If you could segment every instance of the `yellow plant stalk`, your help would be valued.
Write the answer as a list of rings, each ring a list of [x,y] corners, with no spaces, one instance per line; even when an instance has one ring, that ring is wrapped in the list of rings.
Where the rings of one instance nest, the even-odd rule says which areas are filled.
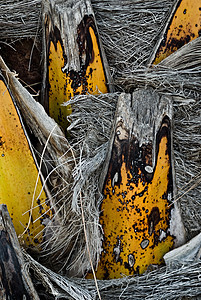
[[[127,275],[141,274],[145,272],[150,265],[159,265],[164,263],[163,259],[163,255],[173,248],[174,241],[174,237],[170,235],[170,217],[171,209],[169,206],[168,194],[173,192],[172,175],[169,127],[169,118],[164,118],[156,139],[157,146],[156,161],[155,167],[153,170],[150,164],[150,145],[140,148],[136,147],[135,141],[131,142],[129,147],[125,146],[120,158],[121,162],[120,173],[115,166],[119,161],[119,157],[113,152],[110,162],[104,188],[104,194],[105,198],[102,203],[100,221],[104,232],[103,249],[96,274],[98,279],[112,279]],[[142,166],[142,158],[143,154],[144,156],[146,166]],[[129,156],[134,155],[135,159],[131,163]],[[91,278],[91,273],[86,277]]]
[[[201,0],[179,0],[175,9],[175,10],[168,21],[167,25],[163,34],[162,39],[160,43],[157,47],[157,52],[152,60],[154,64],[157,64],[171,54],[177,50],[184,45],[200,36],[201,32]]]
[[[49,115],[56,120],[57,123],[66,129],[68,123],[65,117],[71,113],[71,108],[68,106],[63,106],[61,105],[76,95],[89,93],[90,94],[107,93],[108,91],[101,53],[95,25],[92,17],[85,17],[84,19],[77,28],[77,44],[79,49],[80,69],[79,71],[71,70],[67,71],[65,68],[67,62],[67,58],[64,49],[59,30],[56,28],[53,34],[58,39],[50,39],[48,54],[48,67],[49,89]]]
[[[0,153],[0,204],[6,204],[14,225],[17,235],[22,235],[23,243],[29,247],[37,247],[43,241],[43,231],[51,216],[50,208],[48,205],[47,197],[40,177],[37,183],[38,172],[29,141],[25,132],[19,112],[8,89],[2,76],[0,78]]]

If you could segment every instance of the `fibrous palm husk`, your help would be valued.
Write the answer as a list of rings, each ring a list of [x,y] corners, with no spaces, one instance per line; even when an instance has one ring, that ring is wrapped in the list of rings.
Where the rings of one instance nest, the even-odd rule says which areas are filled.
[[[92,4],[95,12],[100,33],[111,70],[116,90],[129,92],[137,88],[149,86],[161,93],[169,94],[174,97],[174,149],[176,178],[178,190],[178,195],[175,200],[180,201],[184,223],[189,239],[200,231],[200,143],[201,139],[200,128],[200,116],[199,112],[201,107],[200,72],[200,38],[188,48],[183,48],[178,57],[171,56],[167,64],[163,63],[157,67],[147,69],[146,65],[152,49],[167,18],[174,1],[153,1],[149,0],[103,1],[93,0]],[[56,231],[54,246],[51,251],[56,254],[58,249],[61,255],[56,257],[65,268],[68,274],[80,274],[90,266],[83,228],[81,201],[83,209],[89,246],[93,263],[96,265],[101,249],[101,233],[98,222],[100,201],[102,196],[98,186],[102,165],[105,159],[113,121],[118,93],[97,96],[80,96],[71,101],[74,111],[70,118],[71,122],[70,131],[72,136],[71,147],[75,156],[76,165],[73,172],[74,182],[69,196],[65,197],[62,205],[63,209],[69,207],[73,210],[64,215],[65,223]],[[141,298],[148,299],[173,299],[188,296],[200,296],[200,261],[173,269],[165,267],[139,277],[125,278],[115,280],[98,282],[100,293],[103,299],[137,299]],[[13,39],[30,36],[40,41],[40,1],[20,1],[10,0],[0,4],[1,8],[7,7],[8,14],[3,14],[0,18],[2,32],[7,32],[2,35],[1,41],[5,42],[8,37]],[[26,258],[30,261],[30,269],[38,268],[44,271],[40,281],[47,277],[52,288],[51,293],[55,298],[80,299],[80,288],[84,300],[88,292],[94,299],[97,295],[94,281],[70,279],[74,287],[78,288],[73,295],[68,288],[72,286],[67,279],[47,269],[30,258]],[[73,252],[67,258],[64,254],[70,243]],[[70,217],[72,211],[75,212],[76,220]],[[61,279],[66,283],[61,290]],[[53,293],[56,285],[57,293]],[[15,28],[8,25],[14,24]]]
[[[178,194],[174,200],[180,202],[185,227],[189,238],[200,232],[200,188],[199,184],[200,180],[200,171],[199,158],[200,140],[199,136],[200,126],[200,117],[198,113],[200,106],[200,47],[201,39],[197,40],[186,46],[170,57],[160,65],[152,69],[143,69],[143,73],[132,74],[129,80],[125,83],[128,89],[133,85],[137,88],[150,86],[160,93],[172,95],[173,100],[175,120],[174,125],[174,149],[176,176],[178,190]],[[101,168],[106,156],[109,138],[115,111],[116,103],[118,97],[118,93],[97,96],[80,96],[71,101],[74,108],[74,112],[71,116],[71,125],[69,128],[74,136],[76,144],[80,150],[80,161],[74,172],[74,179],[75,181],[73,203],[74,208],[78,211],[80,210],[80,202],[79,193],[81,189],[83,194],[82,199],[84,203],[84,210],[88,238],[95,226],[99,227],[97,216],[89,213],[98,208],[100,192],[98,188],[99,177],[101,176]],[[92,254],[99,242],[96,235],[96,239],[90,239],[90,249]],[[93,210],[91,206],[92,203],[97,203]],[[170,292],[166,297],[174,297]],[[198,296],[200,290],[195,286]],[[87,199],[95,199],[91,202]],[[175,66],[175,55],[177,64]]]
[[[150,299],[154,300],[163,299],[181,299],[184,297],[199,299],[200,293],[200,271],[201,263],[197,260],[186,264],[179,267],[178,268],[164,267],[145,274],[139,277],[126,277],[119,279],[104,281],[100,280],[97,282],[100,294],[102,299]],[[74,279],[57,274],[41,265],[26,253],[24,255],[26,262],[26,267],[30,270],[34,271],[35,276],[43,285],[46,289],[46,296],[48,300],[51,294],[56,299],[72,299],[79,300],[98,299],[97,290],[93,280],[88,280]]]
[[[30,38],[35,38],[40,31],[41,27],[40,17],[41,15],[41,0],[27,0],[29,1],[23,0],[5,0],[7,1],[2,1],[0,5],[1,9],[0,23],[1,25],[0,33],[1,39],[1,43],[8,39],[17,40],[15,39]]]
[[[120,0],[106,0],[102,1],[96,0],[92,0],[92,4],[96,17],[102,41],[111,70],[114,82],[116,88],[124,91],[125,87],[124,83],[117,79],[122,78],[122,74],[133,72],[140,66],[146,66],[153,48],[156,43],[161,32],[165,25],[169,15],[175,2],[174,0],[167,0],[162,2],[150,0],[145,1],[137,0],[134,1],[130,0],[118,1]]]

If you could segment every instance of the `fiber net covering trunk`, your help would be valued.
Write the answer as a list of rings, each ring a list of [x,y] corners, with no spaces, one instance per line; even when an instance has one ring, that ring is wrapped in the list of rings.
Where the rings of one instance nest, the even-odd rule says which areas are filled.
[[[35,37],[37,33],[41,28],[40,15],[41,17],[41,1],[37,0],[30,1],[20,0],[7,0],[1,2],[1,12],[0,21],[1,27],[0,32],[1,40],[5,39],[10,38],[14,40],[20,38],[18,39],[24,38]]]
[[[61,235],[69,241],[71,236],[78,236],[74,240],[74,247],[77,251],[72,259],[66,262],[63,256],[60,263],[69,265],[67,273],[71,274],[73,269],[81,271],[90,267],[83,230],[81,222],[80,195],[81,190],[87,232],[92,260],[96,265],[101,249],[101,237],[98,223],[101,194],[98,188],[98,184],[102,165],[105,159],[119,91],[131,92],[136,88],[149,86],[161,93],[174,96],[174,149],[176,180],[178,192],[176,199],[180,203],[185,227],[189,239],[199,233],[201,224],[200,217],[201,208],[200,195],[200,160],[201,134],[200,130],[201,88],[200,82],[201,72],[201,45],[200,40],[191,51],[187,50],[179,59],[180,67],[174,65],[175,59],[170,60],[168,65],[161,65],[150,70],[146,67],[153,48],[168,17],[171,8],[175,1],[127,0],[121,1],[111,0],[103,1],[93,0],[92,5],[95,13],[100,34],[106,54],[117,93],[97,96],[81,96],[71,100],[74,110],[70,118],[71,124],[69,129],[73,137],[71,145],[76,157],[77,164],[74,169],[73,175],[74,179],[73,188],[67,197],[68,203],[63,203],[64,208],[69,206],[75,212],[74,223],[80,225],[67,227],[64,222]],[[102,299],[182,299],[182,297],[200,296],[200,270],[201,264],[199,260],[175,269],[165,267],[139,277],[105,281],[97,281]],[[6,43],[12,47],[14,41],[31,37],[41,50],[41,1],[37,0],[28,1],[5,0],[0,3],[1,12],[0,17],[0,46]],[[47,292],[40,292],[48,299],[94,299],[98,297],[94,281],[81,279],[67,278],[46,268],[35,261],[25,253],[28,269],[34,270],[37,279],[36,284],[41,281]],[[58,240],[59,246],[65,245],[65,239]],[[194,65],[186,65],[186,61],[193,61]],[[72,231],[69,235],[69,227]]]

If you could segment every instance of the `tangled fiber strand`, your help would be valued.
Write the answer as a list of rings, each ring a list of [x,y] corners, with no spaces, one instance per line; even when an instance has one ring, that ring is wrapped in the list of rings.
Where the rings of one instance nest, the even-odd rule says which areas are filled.
[[[17,39],[28,38],[35,37],[37,30],[41,12],[41,0],[6,0],[1,1],[0,6],[1,11],[0,18],[0,32],[1,40],[5,40],[9,38],[14,40]]]
[[[173,0],[166,0],[162,2],[159,0],[148,0],[144,1],[140,0],[108,0],[101,1],[97,0],[93,0],[92,5],[95,13],[100,34],[106,54],[111,70],[112,75],[115,79],[120,77],[130,70],[134,71],[137,66],[146,65],[148,59],[159,35],[165,24],[171,8],[175,1]],[[40,42],[41,36],[41,0],[5,0],[0,3],[0,7],[2,12],[0,18],[0,35],[2,41],[9,39],[13,40],[27,38],[36,38],[36,42]],[[119,82],[118,88],[124,90],[123,83]]]
[[[102,1],[96,0],[92,0],[92,4],[95,14],[101,38],[112,73],[116,87],[124,90],[124,84],[119,79],[116,85],[116,79],[121,78],[123,74],[130,72],[135,72],[136,67],[145,66],[157,39],[166,22],[170,10],[175,1],[173,0],[167,0],[162,2],[158,0],[149,0],[145,1],[137,0],[125,0],[121,1],[117,0],[108,0]]]
[[[200,128],[201,121],[201,117],[199,112],[201,107],[201,100],[197,100],[197,101],[179,106],[175,103],[175,120],[174,143],[174,148],[176,179],[178,193],[176,200],[180,198],[182,213],[185,227],[187,231],[188,238],[192,238],[195,234],[200,232],[201,224],[200,216],[201,210],[201,203],[200,199],[201,189],[201,170],[200,165],[201,159],[201,126]]]
[[[167,94],[181,96],[187,98],[200,99],[201,86],[200,82],[201,72],[200,63],[201,65],[201,57],[200,53],[201,49],[201,38],[197,38],[197,39],[184,46],[179,50],[168,57],[159,64],[149,68],[145,67],[139,67],[135,69],[135,71],[130,70],[126,72],[117,80],[117,85],[121,82],[124,86],[124,90],[130,92],[136,88],[143,87],[147,85],[152,86],[156,91],[163,92]]]
[[[62,276],[48,269],[33,259],[30,255],[23,251],[25,262],[26,263],[24,267],[30,271],[32,270],[32,278],[34,277],[36,281],[42,283],[45,288],[45,292],[39,288],[38,289],[39,296],[43,296],[43,299],[62,299],[89,300],[93,300],[92,293],[91,293],[85,289],[77,282]],[[33,274],[34,271],[34,276]]]
[[[201,262],[197,261],[177,268],[164,267],[138,277],[125,277],[121,279],[117,279],[104,281],[98,280],[98,285],[100,290],[101,298],[105,300],[114,299],[149,299],[153,300],[164,299],[182,299],[182,297],[197,297],[201,295],[200,287],[201,285],[201,277],[200,272]],[[34,271],[34,276],[39,279],[46,288],[46,297],[48,293],[55,296],[55,299],[67,299],[84,300],[97,299],[97,293],[93,280],[80,280],[61,276],[46,268],[37,262],[25,252],[24,256],[26,263],[26,268]]]
[[[187,265],[177,269],[162,268],[139,277],[131,277],[133,278],[126,277],[122,279],[110,280],[106,282],[98,281],[99,286],[101,295],[104,300],[115,299],[148,299],[152,300],[165,299],[180,299],[186,296],[190,297],[197,296],[201,295],[200,288],[201,285],[200,280],[200,273],[199,269],[201,266],[201,262],[195,262],[197,263]],[[86,287],[90,290],[90,283],[85,281]]]
[[[55,271],[73,276],[81,276],[91,267],[90,264],[84,234],[83,222],[81,217],[83,209],[87,236],[89,241],[90,254],[95,265],[97,264],[101,250],[101,232],[99,222],[99,206],[102,196],[99,190],[99,180],[102,165],[105,159],[107,146],[110,137],[110,133],[115,111],[115,106],[119,94],[108,94],[96,96],[78,96],[67,103],[73,106],[73,112],[69,117],[71,124],[68,129],[72,138],[69,141],[69,149],[64,161],[68,165],[75,165],[72,174],[72,180],[69,178],[60,178],[59,174],[55,174],[55,179],[50,179],[57,182],[52,184],[56,189],[52,191],[54,203],[53,209],[56,213],[55,218],[58,222],[54,222],[51,228],[51,238],[45,241],[42,252],[40,256],[42,262],[45,257],[45,263],[51,266]],[[67,186],[65,186],[65,180],[67,180]],[[81,208],[81,200],[82,202],[82,211]],[[55,171],[53,168],[53,176]]]
[[[101,233],[98,222],[99,220],[99,212],[98,208],[102,197],[99,188],[99,179],[101,172],[101,168],[105,158],[108,140],[109,140],[112,123],[113,118],[114,118],[115,106],[118,95],[116,94],[105,94],[107,95],[92,96],[79,96],[67,103],[73,105],[73,112],[70,117],[71,124],[69,128],[68,128],[73,138],[71,142],[72,147],[77,155],[76,159],[77,163],[73,172],[74,184],[73,186],[72,209],[78,214],[79,218],[81,214],[80,191],[82,196],[82,203],[86,224],[86,233],[89,240],[89,247],[93,263],[97,264],[101,250]],[[84,243],[75,249],[79,249],[72,268],[78,269],[81,274],[85,271],[90,268],[85,241]]]

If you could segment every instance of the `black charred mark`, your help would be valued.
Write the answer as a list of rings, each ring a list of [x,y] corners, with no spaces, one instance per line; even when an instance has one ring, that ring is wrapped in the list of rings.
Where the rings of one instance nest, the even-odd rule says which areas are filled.
[[[49,42],[48,52],[49,54],[50,44],[51,41],[54,45],[56,52],[57,50],[57,45],[59,41],[61,45],[64,52],[63,43],[61,37],[60,31],[55,25],[52,32],[51,30],[49,33]],[[47,21],[46,25],[47,27],[49,26],[49,22]],[[65,62],[66,64],[66,61]]]
[[[92,63],[94,60],[94,54],[93,45],[91,37],[89,30],[89,28],[92,28],[97,38],[97,31],[95,25],[94,20],[92,16],[84,16],[83,20],[81,22],[78,26],[77,32],[78,34],[77,43],[78,43],[80,59],[81,67],[83,64],[87,68],[91,62]],[[85,54],[85,61],[83,61],[83,54]]]
[[[95,25],[93,16],[88,16],[86,15],[78,26],[77,33],[78,34],[77,41],[78,46],[79,50],[80,70],[79,72],[75,72],[74,70],[70,70],[69,75],[72,81],[71,87],[72,87],[75,96],[76,90],[82,85],[82,89],[81,94],[85,94],[93,90],[89,85],[88,82],[89,76],[92,76],[94,69],[90,68],[88,77],[86,74],[88,66],[94,62],[95,56],[93,48],[93,44],[90,32],[90,27],[92,29],[96,37],[96,41],[98,44],[99,51],[100,51],[99,38],[98,40],[97,30]]]
[[[186,34],[185,36],[181,37],[180,36],[178,31],[178,39],[176,38],[170,38],[168,42],[167,43],[167,49],[168,49],[172,52],[176,50],[174,49],[178,49],[180,48],[186,44],[190,42],[191,38],[194,38],[195,34],[193,33]]]
[[[125,269],[128,269],[130,272],[132,269],[127,261],[125,261],[124,264]]]
[[[153,207],[151,212],[148,217],[148,229],[149,227],[148,231],[149,235],[152,235],[153,231],[154,233],[155,226],[159,223],[160,219],[160,213],[158,207]]]
[[[134,137],[130,140],[126,139],[121,139],[120,141],[118,131],[115,136],[115,141],[113,145],[113,149],[109,167],[109,172],[112,183],[114,181],[114,177],[118,174],[117,179],[119,180],[115,180],[115,183],[119,188],[122,181],[121,170],[123,162],[125,163],[127,170],[129,170],[132,176],[132,177],[127,179],[127,186],[130,186],[129,190],[133,190],[132,184],[138,186],[139,181],[144,183],[143,186],[147,182],[151,181],[153,177],[153,173],[149,174],[145,169],[146,169],[147,164],[152,164],[152,146],[150,143],[146,145],[142,145],[142,147],[139,147],[139,143]],[[145,187],[145,190],[140,192],[138,196],[142,197],[146,191],[147,187]],[[106,181],[109,179],[107,177]]]

